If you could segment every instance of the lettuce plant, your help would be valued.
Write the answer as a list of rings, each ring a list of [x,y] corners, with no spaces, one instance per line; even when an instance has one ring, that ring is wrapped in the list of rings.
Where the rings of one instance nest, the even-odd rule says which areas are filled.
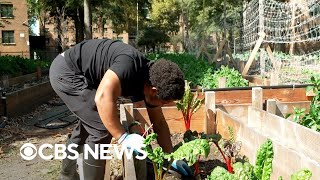
[[[191,91],[190,86],[190,82],[187,82],[185,85],[185,90],[183,98],[176,103],[177,109],[181,111],[182,112],[186,130],[190,130],[191,120],[192,116],[201,106],[204,100],[205,99],[198,99],[198,92],[196,92],[195,96]]]

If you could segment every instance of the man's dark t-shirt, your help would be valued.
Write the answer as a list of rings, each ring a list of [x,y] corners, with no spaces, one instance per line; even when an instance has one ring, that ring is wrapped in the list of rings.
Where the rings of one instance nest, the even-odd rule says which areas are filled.
[[[97,39],[93,40],[86,40],[78,44],[65,52],[65,58],[67,63],[76,73],[84,75],[88,81],[90,87],[97,88],[105,73],[109,69],[116,73],[121,82],[122,96],[129,97],[133,96],[135,100],[142,100],[143,96],[143,86],[145,81],[148,77],[149,68],[151,63],[137,50],[131,46],[121,42],[108,39]]]

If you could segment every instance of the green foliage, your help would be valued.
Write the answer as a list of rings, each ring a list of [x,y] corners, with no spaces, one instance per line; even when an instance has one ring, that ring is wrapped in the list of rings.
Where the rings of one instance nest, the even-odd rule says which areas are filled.
[[[273,154],[273,147],[272,142],[270,139],[266,139],[268,140],[263,144],[262,145],[257,152],[256,163],[254,169],[255,174],[258,179],[263,180],[269,180],[272,172],[272,164],[274,152]]]
[[[158,147],[152,148],[151,143],[157,138],[157,134],[153,133],[152,133],[148,135],[144,141],[144,144],[147,146],[143,149],[147,152],[147,157],[153,162],[153,166],[155,170],[155,179],[160,180],[164,178],[168,171],[165,172],[165,174],[162,173],[165,159],[169,160],[170,162],[168,168],[167,166],[167,170],[170,169],[171,163],[175,160],[181,160],[185,159],[187,161],[188,165],[193,165],[196,161],[198,156],[202,155],[206,157],[208,156],[210,149],[209,143],[207,140],[203,139],[197,139],[184,144],[176,150],[173,152],[169,154],[165,153],[161,147]]]
[[[197,85],[198,85],[202,86],[201,82],[213,73],[214,65],[211,65],[207,63],[207,62],[200,59],[196,59],[194,55],[188,54],[150,54],[149,53],[148,58],[152,60],[156,60],[162,58],[164,58],[176,63],[184,73],[185,77],[185,79],[191,82],[193,87]],[[210,74],[205,73],[210,71]]]
[[[189,130],[190,128],[192,115],[199,109],[204,101],[204,99],[198,99],[198,93],[197,91],[194,95],[191,91],[190,86],[190,82],[187,82],[185,85],[185,90],[183,98],[176,103],[177,109],[181,111],[182,112],[185,124],[186,130]]]
[[[50,65],[51,64],[47,61],[40,60],[36,60],[25,58],[24,58],[17,56],[0,56],[0,75],[9,75],[14,76],[19,75],[32,73],[36,72],[37,65],[38,66],[40,66],[42,68],[48,68]]]
[[[293,121],[294,121],[304,126],[320,132],[320,77],[311,76],[311,80],[312,86],[308,86],[305,91],[312,91],[316,94],[315,95],[312,100],[310,105],[310,109],[308,113],[306,113],[304,108],[298,108],[294,107],[294,113],[292,114],[288,114],[287,113],[286,118],[293,116]]]
[[[213,170],[209,178],[214,179],[217,177],[222,176],[227,178],[231,177],[235,180],[270,180],[270,176],[272,172],[273,149],[273,148],[271,139],[267,139],[267,141],[257,150],[256,164],[257,165],[253,166],[247,162],[242,163],[238,162],[234,164],[233,165],[234,174],[229,173],[226,169],[222,170],[221,171],[220,166],[218,170]],[[226,172],[230,174],[226,176]],[[234,176],[229,176],[232,175]]]
[[[210,151],[210,147],[209,142],[205,139],[196,139],[189,142],[185,143],[172,153],[172,156],[174,160],[180,160],[185,159],[190,167],[192,165],[197,161],[199,155],[205,156],[203,157],[208,157]]]
[[[208,180],[237,180],[237,179],[234,174],[229,173],[226,169],[220,166],[217,166],[211,173],[209,177],[208,175]]]
[[[156,180],[160,180],[163,178],[162,175],[162,171],[164,160],[167,159],[168,155],[166,155],[161,147],[157,147],[153,149],[152,150],[151,142],[157,139],[157,134],[153,133],[149,135],[148,135],[144,141],[144,144],[147,146],[143,149],[147,152],[148,155],[147,156],[153,163],[153,164],[155,171],[155,176]]]
[[[250,163],[246,162],[242,163],[243,162],[238,162],[234,164],[233,165],[234,175],[240,179],[243,180],[257,180],[257,178],[254,172],[254,168]]]
[[[242,77],[242,76],[238,71],[233,68],[230,68],[226,66],[222,66],[221,68],[216,71],[213,75],[208,71],[206,73],[206,78],[202,79],[202,81],[201,83],[203,87],[209,89],[218,87],[218,79],[221,77],[225,77],[226,79],[226,87],[241,87],[248,86],[248,81]]]
[[[140,30],[138,35],[136,39],[138,47],[139,46],[145,46],[153,48],[163,43],[169,42],[169,38],[167,34],[162,31],[161,31],[156,28],[152,27],[148,27],[141,30]]]
[[[310,180],[312,175],[312,172],[310,170],[306,169],[302,169],[300,170],[295,173],[291,175],[291,180]]]
[[[179,21],[178,23],[179,15],[180,11],[176,0],[153,0],[151,6],[151,11],[150,16],[151,14],[151,20],[154,26],[155,24],[158,29],[164,30],[162,31],[166,32],[174,32],[178,30],[179,26]],[[156,37],[161,37],[161,35],[156,35],[158,36],[153,36]]]

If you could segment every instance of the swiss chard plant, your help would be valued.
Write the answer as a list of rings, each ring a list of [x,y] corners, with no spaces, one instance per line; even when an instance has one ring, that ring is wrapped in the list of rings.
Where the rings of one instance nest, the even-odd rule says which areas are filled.
[[[183,144],[173,152],[169,154],[165,153],[161,147],[157,147],[153,148],[151,144],[157,138],[157,134],[153,133],[150,133],[146,138],[144,142],[144,144],[147,146],[143,149],[147,152],[147,157],[152,161],[154,169],[155,179],[158,180],[162,180],[167,175],[169,168],[170,170],[171,165],[174,160],[184,160],[189,164],[187,165],[192,166],[197,160],[198,156],[202,155],[206,157],[207,157],[210,151],[210,147],[208,141],[204,139],[196,139],[189,142]],[[165,161],[168,161],[169,163],[166,168],[165,166],[164,168]],[[164,169],[166,169],[165,172],[164,171],[163,173]]]
[[[224,170],[219,167],[216,171],[216,168],[212,171],[210,176],[207,178],[211,180],[215,179],[221,175],[220,179],[234,179],[236,180],[241,179],[256,180],[254,179],[261,180],[269,180],[272,172],[273,149],[272,145],[272,141],[268,139],[259,149],[257,153],[256,162],[255,166],[253,166],[249,163],[247,162],[241,163],[243,162],[236,162],[233,166],[233,173],[231,173],[225,169]]]
[[[227,170],[219,166],[214,169],[208,177],[208,180],[220,180],[218,179],[225,180],[270,180],[272,172],[272,163],[274,154],[272,141],[269,138],[265,143],[261,145],[257,152],[256,162],[254,166],[247,162],[237,162],[233,164],[233,173],[228,172]],[[291,175],[291,180],[310,180],[312,174],[310,170],[306,169],[303,169]],[[284,179],[281,177],[279,177],[279,180]]]
[[[305,109],[301,108],[298,108],[294,107],[294,112],[293,114],[289,114],[285,117],[287,118],[291,116],[293,116],[293,121],[294,121],[302,125],[317,131],[320,132],[320,77],[311,76],[311,80],[312,86],[308,86],[305,91],[313,91],[315,95],[312,100],[310,105],[310,109],[308,113],[305,112]]]
[[[204,100],[205,99],[198,99],[198,93],[197,91],[194,95],[191,91],[190,86],[190,82],[187,82],[185,85],[185,90],[183,98],[176,103],[177,109],[181,111],[183,116],[184,121],[186,130],[190,130],[191,120],[192,116],[201,106]]]

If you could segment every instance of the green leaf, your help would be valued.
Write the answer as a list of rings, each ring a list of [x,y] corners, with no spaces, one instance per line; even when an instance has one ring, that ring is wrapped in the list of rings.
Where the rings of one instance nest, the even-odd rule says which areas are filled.
[[[216,166],[212,172],[211,173],[209,177],[208,175],[208,180],[237,180],[239,179],[234,176],[234,175],[230,173],[225,169],[223,167],[217,166],[217,168]]]
[[[262,145],[257,152],[256,162],[254,170],[255,174],[258,179],[265,180],[269,180],[272,172],[273,151],[273,147],[272,142],[270,139],[266,139],[268,140],[263,144]]]
[[[234,164],[233,163],[233,168],[235,177],[239,178],[237,179],[246,180],[257,180],[257,177],[256,177],[254,172],[254,168],[250,163],[246,162],[242,163],[243,162],[238,162]]]
[[[198,156],[201,155],[207,157],[210,151],[210,146],[208,141],[204,139],[196,139],[189,142],[185,143],[181,146],[174,152],[172,154],[173,159],[176,160],[181,160],[185,159],[190,167],[192,165],[197,161]]]
[[[302,169],[298,171],[291,175],[291,180],[310,180],[312,175],[312,172],[310,170],[306,169]]]

